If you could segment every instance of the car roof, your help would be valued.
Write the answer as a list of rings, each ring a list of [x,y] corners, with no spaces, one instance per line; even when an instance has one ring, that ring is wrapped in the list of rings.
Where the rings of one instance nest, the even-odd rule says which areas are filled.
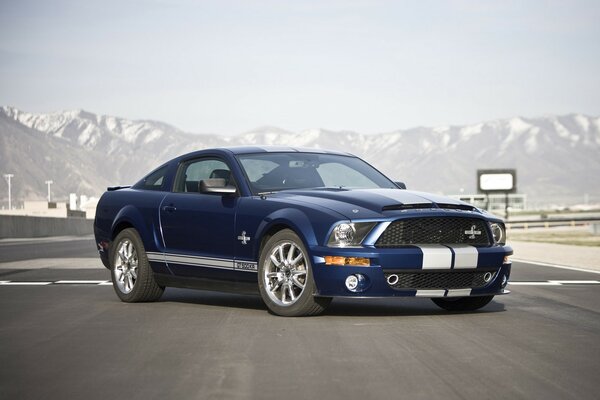
[[[175,159],[187,158],[191,156],[200,156],[209,153],[219,152],[222,153],[228,153],[237,155],[242,154],[255,154],[264,153],[291,152],[306,153],[329,154],[355,157],[353,154],[345,152],[317,148],[297,147],[275,146],[265,146],[257,145],[255,146],[236,146],[212,148],[203,149],[180,155],[180,156]]]
[[[276,146],[265,146],[258,145],[254,146],[239,146],[225,147],[221,149],[227,150],[235,154],[269,153],[270,152],[299,152],[308,153],[331,154],[353,156],[352,154],[345,152],[323,149],[318,148],[298,147]]]

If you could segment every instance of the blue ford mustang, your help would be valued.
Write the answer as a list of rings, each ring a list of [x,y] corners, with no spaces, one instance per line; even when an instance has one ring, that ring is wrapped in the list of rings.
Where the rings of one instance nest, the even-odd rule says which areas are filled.
[[[204,150],[180,156],[162,165],[131,187],[111,187],[100,199],[95,220],[95,235],[102,263],[111,270],[114,290],[125,303],[158,300],[167,286],[183,287],[259,294],[273,313],[284,316],[316,315],[322,312],[334,297],[380,297],[411,296],[428,297],[443,309],[465,311],[478,309],[489,303],[495,295],[509,293],[505,290],[510,274],[512,249],[505,244],[505,228],[502,221],[465,203],[439,196],[405,190],[403,184],[393,182],[363,160],[349,154],[315,149],[241,147]]]

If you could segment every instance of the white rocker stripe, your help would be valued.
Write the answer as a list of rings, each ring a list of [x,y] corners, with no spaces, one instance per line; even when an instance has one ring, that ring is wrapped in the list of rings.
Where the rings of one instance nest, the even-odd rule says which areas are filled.
[[[219,269],[233,270],[247,272],[257,272],[257,263],[248,261],[236,261],[229,259],[212,258],[178,254],[147,252],[148,261],[160,262],[164,262],[183,265],[195,266]]]
[[[165,261],[164,257],[162,253],[150,252],[146,252],[146,255],[149,261],[159,262],[163,262]]]
[[[439,245],[417,245],[421,250],[423,254],[422,269],[451,269],[452,265],[452,251],[447,246]]]
[[[454,264],[454,269],[469,268],[476,268],[478,264],[478,258],[479,254],[478,250],[474,246],[466,245],[452,245],[451,248],[455,255]]]
[[[204,265],[208,266],[224,268],[229,269],[233,269],[233,260],[213,259],[208,258],[187,256],[173,255],[165,254],[165,259],[167,263],[171,262],[174,263],[196,265]]]

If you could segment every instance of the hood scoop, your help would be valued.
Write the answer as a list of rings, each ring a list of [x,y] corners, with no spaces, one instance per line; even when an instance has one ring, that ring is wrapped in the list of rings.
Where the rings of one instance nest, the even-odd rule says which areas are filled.
[[[456,210],[469,211],[474,211],[475,207],[465,204],[457,204],[435,203],[414,203],[410,204],[399,204],[384,206],[381,211],[397,211],[421,209],[437,209],[435,208],[444,209]]]

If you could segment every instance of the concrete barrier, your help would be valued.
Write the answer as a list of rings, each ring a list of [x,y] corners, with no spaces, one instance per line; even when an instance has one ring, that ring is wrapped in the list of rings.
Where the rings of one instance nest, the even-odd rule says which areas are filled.
[[[55,236],[88,235],[93,233],[93,220],[82,218],[63,218],[41,217],[26,216],[4,215],[0,215],[0,239],[9,238],[25,238]]]

